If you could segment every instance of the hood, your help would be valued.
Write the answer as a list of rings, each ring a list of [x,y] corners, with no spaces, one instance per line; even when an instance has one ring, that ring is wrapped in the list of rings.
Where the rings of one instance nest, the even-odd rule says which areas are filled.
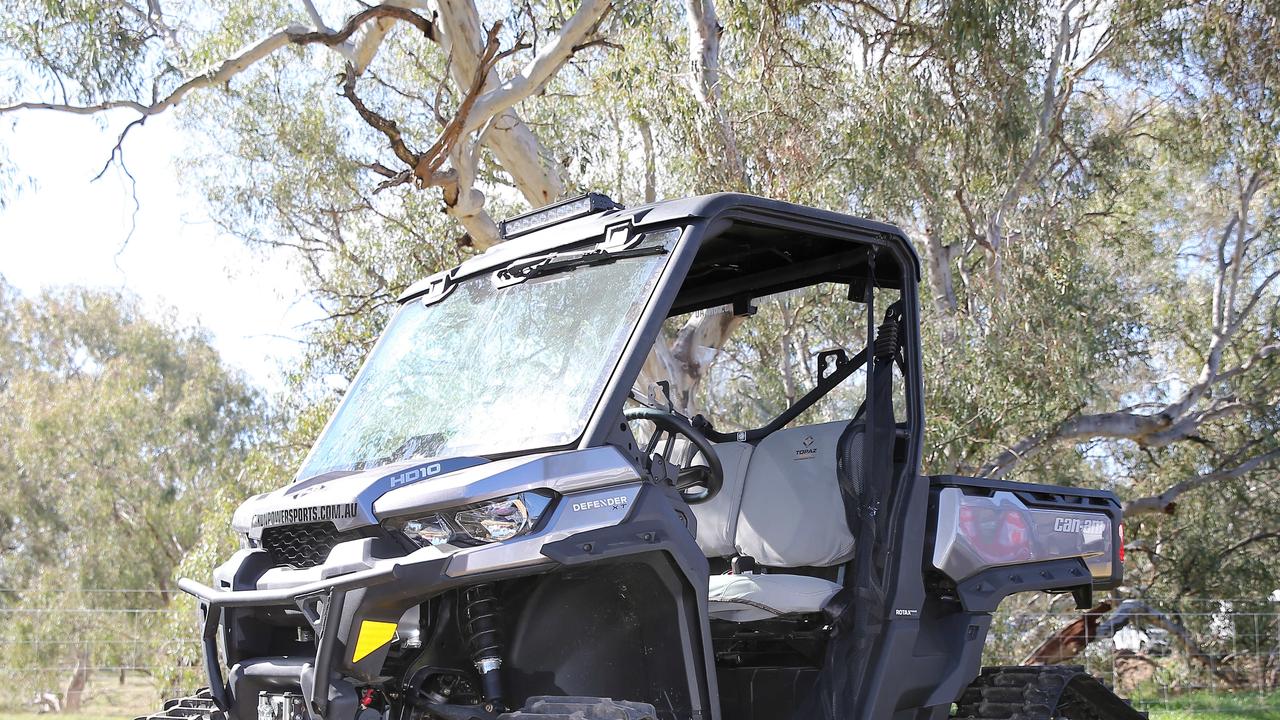
[[[233,530],[258,539],[265,527],[332,521],[339,531],[378,523],[372,508],[374,500],[390,490],[462,470],[490,464],[487,459],[476,457],[418,459],[388,464],[374,469],[352,472],[333,472],[295,482],[281,489],[249,498],[234,513],[232,521]]]
[[[635,480],[639,474],[617,449],[608,446],[587,449],[528,455],[493,461],[473,456],[399,462],[364,471],[329,473],[294,483],[282,489],[248,498],[234,513],[232,521],[233,530],[259,540],[265,527],[331,521],[338,531],[379,524],[380,520],[404,513],[477,502],[527,490],[544,488],[562,492]]]

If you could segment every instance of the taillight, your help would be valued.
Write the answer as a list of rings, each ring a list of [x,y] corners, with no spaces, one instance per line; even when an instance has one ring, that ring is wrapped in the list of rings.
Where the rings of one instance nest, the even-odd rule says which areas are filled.
[[[962,506],[959,510],[959,535],[965,538],[983,560],[990,563],[1006,563],[1032,559],[1030,524],[1024,513],[1018,509],[1006,507]]]
[[[1121,522],[1118,526],[1119,554],[1119,560],[1122,565],[1125,558],[1125,541],[1124,526]]]

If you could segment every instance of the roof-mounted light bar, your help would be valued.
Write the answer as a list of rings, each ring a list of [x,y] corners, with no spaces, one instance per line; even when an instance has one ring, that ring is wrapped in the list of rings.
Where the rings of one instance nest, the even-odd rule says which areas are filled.
[[[592,192],[581,196],[556,203],[505,220],[500,223],[500,233],[505,238],[512,238],[551,225],[600,212],[622,208],[623,207],[604,194]]]

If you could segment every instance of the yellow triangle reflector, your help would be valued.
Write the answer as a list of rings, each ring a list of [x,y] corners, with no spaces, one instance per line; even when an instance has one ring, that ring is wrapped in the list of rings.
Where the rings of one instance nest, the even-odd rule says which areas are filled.
[[[395,634],[397,627],[397,623],[364,620],[361,624],[353,656],[352,662],[358,662],[391,641]]]

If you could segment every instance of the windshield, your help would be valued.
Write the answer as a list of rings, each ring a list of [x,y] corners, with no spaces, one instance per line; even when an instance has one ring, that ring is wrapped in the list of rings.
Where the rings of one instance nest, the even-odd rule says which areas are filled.
[[[490,271],[461,281],[443,298],[430,304],[414,299],[397,312],[299,472],[300,480],[335,470],[360,470],[411,458],[493,454],[565,445],[579,438],[651,294],[668,254],[660,252],[625,256],[604,264],[571,264],[510,285]],[[648,234],[639,247],[671,248],[680,231],[673,229]]]

